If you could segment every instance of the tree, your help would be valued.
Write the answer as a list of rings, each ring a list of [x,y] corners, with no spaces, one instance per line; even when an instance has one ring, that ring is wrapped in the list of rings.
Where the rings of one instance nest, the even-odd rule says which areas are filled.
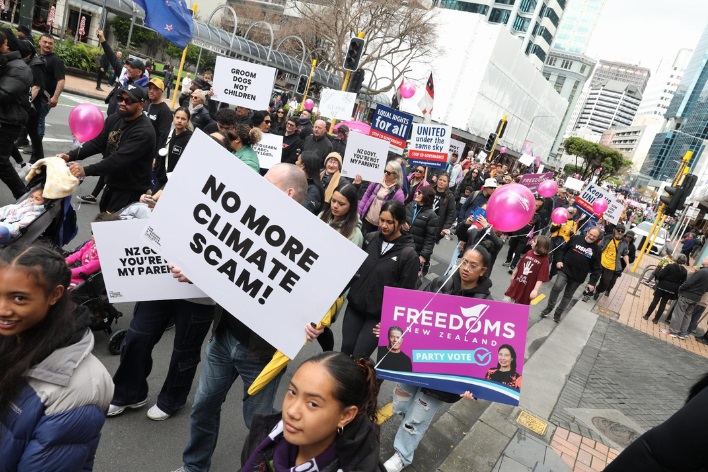
[[[134,24],[131,36],[130,45],[127,46],[128,48],[139,49],[142,45],[147,44],[149,49],[154,49],[156,44],[162,39],[156,32]],[[109,22],[111,29],[116,36],[117,40],[122,44],[127,45],[130,29],[131,19],[117,16],[114,16]]]
[[[598,184],[610,176],[616,176],[632,165],[632,161],[624,159],[623,155],[619,151],[576,137],[570,137],[565,140],[563,144],[566,153],[580,157],[584,160],[584,164],[579,172],[583,180],[589,179],[596,174]]]
[[[199,70],[211,69],[213,70],[215,62],[215,54],[206,50],[202,50],[201,58],[199,61]],[[200,48],[192,44],[188,44],[187,53],[185,60],[185,64],[196,65],[200,55]],[[165,48],[165,53],[176,61],[176,65],[178,65],[183,53],[183,49],[181,49],[169,42]]]

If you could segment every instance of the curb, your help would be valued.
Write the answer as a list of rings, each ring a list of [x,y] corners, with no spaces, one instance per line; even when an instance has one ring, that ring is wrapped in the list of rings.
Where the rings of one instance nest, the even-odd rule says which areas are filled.
[[[100,101],[106,100],[104,96],[94,93],[84,91],[80,89],[76,89],[71,87],[65,87],[64,91],[76,95],[97,100],[102,100]]]

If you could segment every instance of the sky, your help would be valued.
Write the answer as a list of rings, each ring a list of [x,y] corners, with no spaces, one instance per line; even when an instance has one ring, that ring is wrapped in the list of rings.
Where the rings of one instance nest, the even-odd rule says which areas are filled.
[[[602,14],[594,31],[587,54],[596,59],[614,60],[642,65],[650,68],[653,73],[662,60],[671,64],[680,48],[693,49],[708,24],[708,1],[704,0],[607,0]]]

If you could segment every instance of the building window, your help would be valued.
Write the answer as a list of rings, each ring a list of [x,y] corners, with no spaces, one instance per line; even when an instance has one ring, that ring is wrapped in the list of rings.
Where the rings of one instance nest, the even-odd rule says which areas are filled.
[[[518,15],[517,15],[515,20],[514,21],[512,28],[516,31],[526,32],[528,29],[531,19],[529,18],[525,18]]]
[[[547,54],[546,53],[542,48],[537,45],[534,45],[533,54],[537,56],[541,61],[542,63],[545,62]]]
[[[563,60],[560,67],[567,70],[570,70],[572,67],[573,62],[569,60]]]
[[[554,56],[552,56],[548,58],[547,66],[555,66],[556,64],[557,58]]]
[[[539,34],[543,37],[550,47],[552,43],[553,37],[551,33],[549,32],[547,28],[543,27],[542,26],[539,30]]]
[[[555,84],[554,85],[555,90],[560,94],[562,90],[564,84],[566,80],[566,76],[559,75],[556,80]]]
[[[549,18],[553,25],[557,28],[559,23],[559,18],[558,16],[552,8],[547,8],[546,11],[545,17]]]
[[[467,1],[451,0],[434,0],[434,5],[446,9],[462,11],[486,15],[489,11],[489,6],[487,5],[465,2]]]
[[[557,0],[557,2],[560,6],[562,10],[565,10],[566,6],[566,0]]]
[[[532,13],[535,9],[537,4],[537,0],[522,0],[521,4],[520,4],[519,8],[522,13]]]
[[[535,37],[538,33],[541,27],[540,26],[538,22],[535,22],[534,29],[533,27],[532,33],[532,37]]]
[[[582,64],[580,68],[580,71],[578,71],[582,74],[585,73],[585,72],[587,68],[588,67],[584,64]]]
[[[492,23],[496,23],[507,24],[510,14],[510,10],[504,9],[493,8],[489,17],[488,21]]]
[[[496,5],[497,4],[510,5],[514,5],[515,1],[516,0],[495,0]]]

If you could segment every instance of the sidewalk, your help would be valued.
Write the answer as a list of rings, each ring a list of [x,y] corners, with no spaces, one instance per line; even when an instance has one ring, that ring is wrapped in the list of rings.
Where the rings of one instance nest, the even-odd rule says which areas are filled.
[[[66,74],[65,79],[65,84],[64,91],[77,95],[98,100],[104,100],[108,95],[111,89],[103,80],[102,85],[103,91],[96,90],[96,83],[95,79],[91,80]]]

